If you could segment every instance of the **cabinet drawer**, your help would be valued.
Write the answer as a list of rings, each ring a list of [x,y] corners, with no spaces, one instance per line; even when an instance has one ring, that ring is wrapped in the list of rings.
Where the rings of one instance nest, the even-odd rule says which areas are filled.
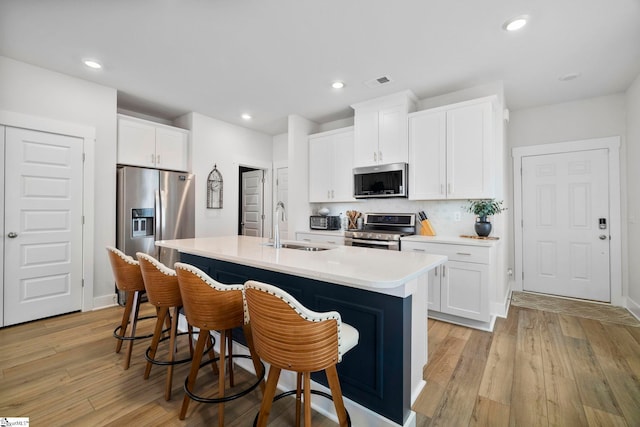
[[[417,242],[408,242],[404,241],[402,244],[402,251],[417,251],[448,256],[449,261],[456,261],[489,264],[491,253],[491,247],[473,246],[450,244],[429,243]]]

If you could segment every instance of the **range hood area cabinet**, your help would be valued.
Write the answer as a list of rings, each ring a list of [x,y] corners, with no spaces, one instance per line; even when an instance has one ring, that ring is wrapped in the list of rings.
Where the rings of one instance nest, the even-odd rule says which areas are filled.
[[[370,166],[379,164],[402,163],[408,163],[408,137],[407,122],[408,114],[416,109],[417,98],[409,90],[399,93],[352,105],[355,111],[354,124],[354,167]]]
[[[120,114],[118,114],[118,129],[117,164],[181,171],[188,171],[188,150],[189,132],[186,130]]]
[[[495,197],[495,171],[493,166],[495,154],[494,111],[495,95],[438,108],[420,111],[409,115],[409,200],[464,199],[491,198]]]
[[[353,126],[340,129],[309,135],[309,202],[347,202],[356,201],[353,197],[353,154],[354,132]]]

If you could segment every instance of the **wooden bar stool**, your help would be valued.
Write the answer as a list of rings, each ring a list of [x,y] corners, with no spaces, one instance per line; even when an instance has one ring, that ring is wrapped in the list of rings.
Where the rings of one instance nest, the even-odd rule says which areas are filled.
[[[257,354],[270,365],[266,388],[259,413],[254,424],[260,427],[266,426],[279,377],[282,369],[297,372],[296,409],[296,426],[300,425],[300,406],[301,384],[304,379],[304,407],[305,427],[311,427],[310,384],[310,372],[325,370],[332,396],[317,392],[333,399],[340,426],[344,427],[351,424],[344,404],[336,367],[343,355],[357,344],[359,337],[358,331],[351,326],[341,322],[340,314],[335,311],[320,313],[307,309],[289,294],[278,287],[254,281],[246,281],[245,286],[245,297],[252,328],[255,347]],[[282,395],[292,394],[287,392]]]
[[[158,315],[151,344],[146,353],[147,364],[145,369],[144,378],[148,380],[153,364],[167,366],[167,376],[165,390],[165,400],[170,400],[174,365],[190,362],[193,356],[192,329],[191,325],[188,326],[188,332],[178,333],[178,328],[179,309],[183,306],[178,284],[178,280],[175,271],[167,267],[152,257],[139,251],[136,255],[140,264],[140,268],[149,302],[158,308]],[[167,338],[162,338],[163,332],[163,324],[167,315],[171,320],[169,340],[168,360],[155,360],[158,344]],[[189,340],[190,357],[175,360],[177,336],[188,334]]]
[[[124,341],[128,341],[124,367],[125,370],[129,368],[134,341],[152,337],[152,334],[136,336],[137,321],[152,318],[156,316],[148,316],[139,318],[139,309],[141,302],[141,296],[145,291],[144,282],[141,273],[138,261],[119,250],[110,246],[106,246],[116,284],[117,289],[125,293],[126,301],[121,323],[113,332],[113,336],[117,339],[116,346],[116,353],[120,352]]]
[[[265,368],[253,350],[253,341],[250,327],[245,321],[245,313],[243,295],[243,285],[227,285],[217,282],[196,267],[182,263],[176,263],[175,268],[177,275],[186,318],[191,326],[199,328],[199,335],[189,375],[185,381],[185,394],[179,418],[184,420],[191,399],[205,403],[218,403],[219,407],[218,412],[219,427],[224,426],[224,402],[244,396],[253,390],[260,384],[264,390],[264,374]],[[240,355],[235,357],[252,358],[257,380],[233,395],[225,396],[225,358],[228,362],[230,388],[234,386],[233,371],[232,328],[242,327],[249,349],[251,356]],[[219,370],[214,368],[214,373],[218,370],[218,398],[204,398],[193,394],[199,368],[210,362],[201,363],[204,348],[210,341],[210,332],[215,330],[220,332],[220,345],[219,358],[214,358],[210,352],[211,363],[215,367],[216,359],[220,361]]]

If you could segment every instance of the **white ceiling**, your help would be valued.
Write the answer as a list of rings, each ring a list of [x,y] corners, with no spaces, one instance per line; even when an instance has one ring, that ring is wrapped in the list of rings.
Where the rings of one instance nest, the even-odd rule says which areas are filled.
[[[271,134],[286,132],[286,115],[297,114],[320,123],[352,116],[351,104],[410,88],[420,99],[499,80],[504,82],[506,101],[511,110],[621,92],[625,90],[640,72],[640,1],[630,0],[312,0],[0,0],[0,55],[99,83],[117,89],[119,107],[167,119],[192,111]],[[506,19],[523,14],[530,15],[530,24],[518,33],[507,33],[500,28]],[[81,65],[82,58],[98,58],[105,66],[98,72]],[[393,82],[373,89],[364,83],[386,74]],[[347,82],[340,92],[329,86],[335,78]],[[580,72],[580,78],[562,82],[559,76]],[[239,118],[244,111],[254,116],[250,123]]]

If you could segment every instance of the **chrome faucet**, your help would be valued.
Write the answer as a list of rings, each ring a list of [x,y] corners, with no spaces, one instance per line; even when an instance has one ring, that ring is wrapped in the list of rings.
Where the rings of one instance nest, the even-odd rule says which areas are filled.
[[[279,226],[280,221],[286,221],[286,212],[284,204],[282,201],[279,201],[276,206],[274,214],[273,228],[274,244],[273,242],[274,248],[281,248],[282,246],[280,239]],[[281,218],[279,218],[279,213]]]

